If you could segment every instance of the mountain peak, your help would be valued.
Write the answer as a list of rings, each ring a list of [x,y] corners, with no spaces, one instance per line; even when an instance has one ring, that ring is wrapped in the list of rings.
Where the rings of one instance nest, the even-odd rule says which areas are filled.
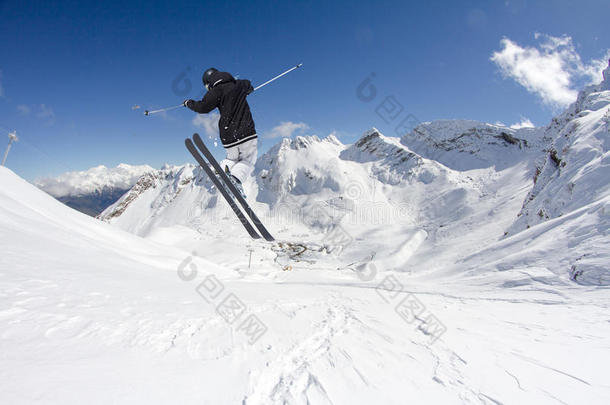
[[[332,133],[322,140],[333,144],[334,144],[338,146],[342,146],[343,145],[341,141],[333,134],[335,133]]]
[[[379,130],[373,127],[365,132],[358,141],[342,152],[340,156],[343,159],[362,163],[375,161],[386,167],[388,171],[385,175],[385,181],[396,183],[401,181],[402,177],[409,174],[413,168],[423,165],[421,157],[411,151],[405,146],[401,144],[399,138],[387,137],[382,134]],[[390,171],[394,173],[390,176]]]
[[[282,141],[273,148],[272,149],[278,148],[278,150],[284,150],[288,149],[297,150],[309,148],[314,145],[328,143],[338,146],[343,146],[343,145],[334,134],[331,134],[326,137],[322,139],[316,135],[302,136],[297,136],[293,139],[289,138],[283,138]]]
[[[609,61],[609,65],[602,73],[603,80],[598,84],[594,84],[586,87],[578,93],[577,100],[561,115],[553,120],[556,121],[567,121],[584,111],[595,111],[605,107],[610,99],[610,97],[606,91],[610,91],[610,59]]]
[[[314,143],[318,143],[320,142],[320,138],[315,135],[311,135],[313,136],[296,136],[292,142],[293,149],[297,149],[306,148],[310,146]]]
[[[378,136],[382,135],[380,131],[375,127],[371,127],[371,128],[364,132],[362,136],[360,137],[363,138],[373,136]]]
[[[361,149],[366,149],[368,145],[369,145],[385,138],[380,131],[375,128],[371,128],[363,133],[361,137],[355,142],[354,146]]]

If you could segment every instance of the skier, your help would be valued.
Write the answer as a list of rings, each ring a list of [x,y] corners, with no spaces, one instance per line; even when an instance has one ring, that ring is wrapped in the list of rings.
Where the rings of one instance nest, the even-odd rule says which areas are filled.
[[[254,90],[249,80],[237,80],[230,74],[226,72],[221,72],[214,68],[209,68],[204,72],[202,80],[207,92],[201,101],[196,101],[189,99],[184,101],[185,106],[198,113],[209,113],[217,107],[220,113],[219,128],[220,137],[227,154],[226,159],[221,162],[221,166],[230,174],[229,178],[233,181],[236,187],[245,198],[244,190],[242,185],[253,171],[257,156],[257,136],[254,123],[246,97]]]

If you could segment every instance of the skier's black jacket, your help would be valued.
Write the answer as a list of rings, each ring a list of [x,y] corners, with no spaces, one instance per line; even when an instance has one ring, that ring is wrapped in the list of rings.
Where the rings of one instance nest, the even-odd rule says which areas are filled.
[[[253,88],[249,80],[237,80],[226,72],[214,72],[209,80],[211,84],[210,88],[201,101],[188,102],[188,107],[192,110],[199,113],[208,113],[218,107],[221,116],[219,122],[219,131],[222,144],[226,148],[238,145],[252,139],[256,138],[256,132],[254,123],[249,106],[246,100],[246,96],[252,92]]]

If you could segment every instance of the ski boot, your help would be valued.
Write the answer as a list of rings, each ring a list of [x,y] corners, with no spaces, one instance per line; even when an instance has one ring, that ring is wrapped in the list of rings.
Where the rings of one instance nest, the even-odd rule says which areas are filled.
[[[242,197],[243,197],[245,201],[247,198],[245,193],[241,182],[238,178],[231,174],[229,169],[228,166],[225,166],[225,172]]]

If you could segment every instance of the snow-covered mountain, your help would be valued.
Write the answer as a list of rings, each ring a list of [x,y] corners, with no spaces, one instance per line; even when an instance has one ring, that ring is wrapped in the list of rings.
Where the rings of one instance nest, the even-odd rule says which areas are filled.
[[[274,251],[266,245],[260,246],[280,267],[316,268],[320,265],[346,268],[353,263],[365,263],[375,257],[375,266],[380,270],[412,273],[417,268],[420,275],[441,270],[446,271],[456,262],[499,240],[516,217],[531,184],[531,176],[514,176],[530,169],[526,163],[497,173],[492,167],[461,172],[415,154],[396,138],[386,137],[373,128],[352,145],[344,145],[333,136],[321,139],[313,136],[284,139],[259,158],[253,179],[245,185],[251,204],[276,237],[287,244],[304,245],[311,255],[295,263],[289,253]],[[225,262],[224,249],[238,250],[257,244],[245,238],[241,225],[203,172],[192,164],[162,170],[143,176],[133,189],[100,215],[101,219],[130,232],[161,242],[192,250],[204,241],[212,246],[226,246],[209,252],[210,257]],[[514,143],[504,142],[505,149],[518,148]],[[463,237],[466,229],[471,233],[467,239]]]
[[[395,138],[385,137],[373,128],[353,145],[344,145],[333,136],[321,139],[316,136],[297,137],[293,140],[284,139],[259,158],[253,180],[245,185],[250,200],[256,212],[279,239],[323,246],[330,250],[341,248],[343,265],[366,257],[386,255],[386,263],[397,269],[403,265],[410,253],[404,251],[396,252],[396,247],[381,240],[363,250],[359,245],[369,232],[402,234],[396,244],[403,244],[414,238],[419,240],[429,232],[435,235],[440,224],[450,224],[472,212],[471,203],[482,197],[482,185],[489,174],[485,171],[464,175],[433,161],[417,156]],[[158,171],[142,177],[134,189],[101,214],[100,218],[130,232],[160,240],[175,239],[183,243],[185,238],[232,238],[244,235],[240,225],[204,173],[195,166],[187,165]],[[339,224],[350,241],[348,246],[328,238],[329,230]],[[449,202],[454,205],[451,210],[446,210],[443,204]],[[503,230],[498,229],[494,233],[501,237]]]
[[[427,158],[435,160],[453,169],[463,171],[480,168],[495,167],[496,170],[502,170],[526,159],[526,155],[536,154],[550,142],[551,138],[547,137],[541,128],[527,128],[514,129],[494,124],[490,124],[467,120],[440,120],[432,122],[420,124],[411,132],[402,137],[401,142],[418,154]]]
[[[120,164],[114,168],[108,168],[102,165],[83,171],[66,172],[56,177],[41,178],[36,180],[34,184],[67,205],[91,216],[97,215],[110,205],[117,201],[123,194],[134,186],[141,175],[155,170],[147,165],[134,166],[126,164]]]
[[[610,156],[607,152],[610,148],[610,129],[604,117],[610,113],[610,66],[605,71],[606,80],[599,85],[591,86],[580,92],[577,100],[561,115],[553,119],[550,125],[544,129],[546,137],[553,140],[546,148],[544,160],[538,164],[535,176],[535,184],[524,204],[516,229],[522,229],[549,219],[556,218],[580,209],[591,204],[604,203],[610,191]]]
[[[501,260],[495,252],[481,251],[478,256],[484,260],[501,261],[510,266],[529,266],[541,264],[568,272],[573,280],[585,284],[610,285],[610,257],[609,244],[610,214],[610,128],[604,117],[610,113],[610,65],[604,72],[604,81],[597,85],[590,86],[579,93],[578,98],[564,113],[553,119],[543,132],[544,155],[535,160],[536,167],[533,176],[533,186],[529,191],[516,220],[507,231],[508,239],[497,248],[497,252],[504,252]],[[537,240],[538,251],[534,253],[527,245],[532,245],[531,239]],[[512,257],[506,261],[507,253]]]
[[[464,120],[445,120],[422,124],[401,139],[383,136],[376,128],[368,131],[352,145],[344,145],[335,137],[299,136],[292,140],[284,139],[258,158],[253,181],[246,184],[247,194],[256,211],[279,238],[324,246],[331,251],[335,242],[328,235],[339,226],[349,243],[339,243],[342,253],[339,265],[361,260],[365,257],[383,257],[383,268],[408,272],[412,268],[458,273],[465,269],[517,269],[529,263],[541,263],[545,270],[566,280],[587,284],[610,284],[607,267],[610,260],[605,212],[609,175],[605,159],[608,148],[608,126],[604,119],[610,106],[606,81],[583,91],[574,105],[544,128],[513,128]],[[203,237],[230,237],[243,234],[240,225],[204,174],[194,165],[163,169],[150,174],[129,193],[101,214],[100,218],[142,236],[177,239],[176,243]],[[394,243],[367,243],[373,235],[396,235],[401,237]],[[515,253],[511,258],[501,255],[499,246],[511,246]],[[547,238],[558,242],[548,248]],[[572,232],[564,232],[568,223]],[[397,246],[409,246],[401,251]]]

